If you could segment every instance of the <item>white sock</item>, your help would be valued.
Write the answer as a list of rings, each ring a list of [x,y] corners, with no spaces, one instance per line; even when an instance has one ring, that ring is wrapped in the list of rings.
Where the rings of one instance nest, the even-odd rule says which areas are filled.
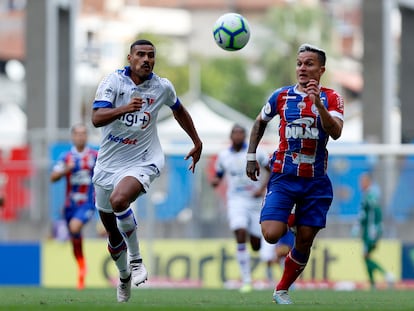
[[[122,235],[127,246],[130,260],[139,259],[141,258],[140,254],[138,238],[137,237],[137,224],[135,219],[134,214],[131,208],[129,208],[124,211],[119,213],[115,213],[118,228]]]
[[[125,279],[129,277],[130,275],[130,270],[129,265],[127,259],[127,251],[126,249],[122,249],[122,250],[116,253],[113,253],[114,250],[115,252],[117,248],[119,248],[124,245],[124,241],[118,245],[114,247],[108,242],[108,248],[112,249],[111,256],[115,263],[118,269],[120,278]]]
[[[267,263],[266,264],[266,278],[269,282],[273,282],[273,276],[272,265]]]
[[[237,260],[240,268],[242,280],[244,284],[250,284],[251,282],[250,258],[250,255],[246,247],[246,243],[238,243],[237,246]]]
[[[130,272],[129,265],[127,259],[127,251],[125,250],[123,251],[122,251],[119,257],[115,262],[116,265],[119,271],[119,275],[121,279],[125,279],[129,277],[130,276]]]

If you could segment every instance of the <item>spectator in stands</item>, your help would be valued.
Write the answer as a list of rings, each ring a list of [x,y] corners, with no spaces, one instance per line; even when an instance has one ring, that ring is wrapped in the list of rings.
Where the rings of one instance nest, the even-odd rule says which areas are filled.
[[[66,182],[66,196],[63,211],[63,217],[66,222],[74,254],[78,267],[78,281],[77,288],[81,290],[85,285],[85,278],[87,270],[85,257],[83,251],[83,241],[82,230],[95,214],[94,190],[92,182],[93,170],[97,157],[97,151],[87,146],[88,135],[86,126],[82,124],[76,124],[71,129],[72,146],[70,150],[60,155],[52,170],[50,177],[51,182],[55,182],[65,177]]]

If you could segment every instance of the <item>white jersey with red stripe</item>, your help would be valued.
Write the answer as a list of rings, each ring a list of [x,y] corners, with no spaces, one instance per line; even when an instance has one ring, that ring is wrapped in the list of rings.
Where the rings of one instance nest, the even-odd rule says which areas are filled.
[[[102,139],[100,145],[97,163],[97,167],[108,172],[114,172],[139,164],[140,166],[155,165],[160,171],[164,166],[164,155],[160,143],[157,132],[156,122],[158,113],[162,106],[166,105],[173,109],[179,107],[180,103],[172,84],[168,79],[162,78],[154,73],[145,81],[137,86],[130,77],[130,67],[128,66],[110,74],[102,80],[98,87],[93,105],[93,109],[102,108],[114,108],[127,105],[131,98],[138,95],[144,99],[144,104],[141,110],[133,113],[128,113],[123,115],[116,120],[102,127]]]
[[[301,92],[297,90],[297,85],[293,85],[280,88],[273,93],[261,111],[261,118],[269,122],[276,115],[280,115],[279,134],[280,137],[278,149],[274,152],[272,159],[272,171],[282,173],[305,177],[313,177],[326,175],[327,169],[328,153],[326,146],[328,142],[329,136],[324,130],[322,126],[318,110],[307,94]],[[332,89],[321,87],[321,93],[320,98],[331,115],[343,120],[343,113],[344,105],[343,98]]]

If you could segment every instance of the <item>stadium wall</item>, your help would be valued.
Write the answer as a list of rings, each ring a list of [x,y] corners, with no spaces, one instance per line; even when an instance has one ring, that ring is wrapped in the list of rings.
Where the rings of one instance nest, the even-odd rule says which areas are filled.
[[[143,287],[175,287],[231,288],[239,286],[238,267],[235,258],[235,248],[233,239],[203,239],[199,240],[177,239],[142,241],[141,246],[145,261],[149,270],[149,280]],[[38,286],[56,288],[75,288],[77,277],[76,265],[72,255],[71,244],[67,241],[46,240],[40,243],[8,243],[0,244],[0,265],[5,267],[0,275],[0,286]],[[359,240],[351,239],[318,239],[314,245],[309,263],[297,283],[305,287],[311,284],[324,284],[328,286],[345,282],[357,288],[368,286],[362,255],[362,246]],[[374,256],[386,269],[395,275],[397,284],[404,285],[414,279],[414,245],[403,243],[397,240],[382,240]],[[107,253],[105,239],[90,239],[85,242],[88,271],[86,287],[99,288],[111,287],[116,284],[117,274],[113,263]],[[252,258],[253,279],[256,288],[273,286],[265,281],[265,266],[255,254]],[[281,274],[280,268],[275,268],[274,274],[277,279]],[[386,282],[379,277],[380,283]]]

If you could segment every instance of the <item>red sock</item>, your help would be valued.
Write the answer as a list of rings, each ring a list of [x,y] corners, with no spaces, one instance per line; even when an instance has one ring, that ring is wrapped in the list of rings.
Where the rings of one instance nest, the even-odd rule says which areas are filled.
[[[276,290],[288,290],[289,288],[299,276],[302,272],[306,265],[306,261],[305,263],[301,263],[296,260],[292,258],[292,254],[290,251],[289,253],[286,257],[285,261],[285,265],[282,277],[276,287]]]
[[[73,249],[74,256],[77,262],[78,268],[78,289],[83,289],[85,285],[84,283],[86,272],[86,264],[85,259],[83,255],[82,244],[82,237],[77,236],[79,237],[72,237],[72,241]]]
[[[76,259],[78,261],[79,258],[83,258],[82,243],[82,237],[72,237],[71,241],[72,239],[73,252]]]

